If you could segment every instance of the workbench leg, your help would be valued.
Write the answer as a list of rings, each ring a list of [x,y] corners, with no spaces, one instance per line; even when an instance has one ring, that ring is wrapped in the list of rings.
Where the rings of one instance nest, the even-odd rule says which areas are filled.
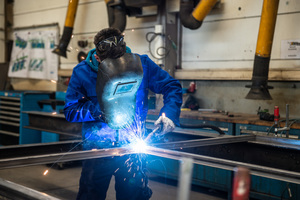
[[[228,135],[235,135],[235,130],[236,132],[235,128],[236,130],[235,126],[236,127],[235,123],[229,123],[228,126]]]
[[[235,135],[241,135],[240,126],[240,124],[235,124]]]
[[[228,187],[229,185],[228,190],[228,194],[227,198],[228,200],[232,200],[232,189],[233,185],[234,171],[230,171],[230,177],[232,178],[228,179]]]

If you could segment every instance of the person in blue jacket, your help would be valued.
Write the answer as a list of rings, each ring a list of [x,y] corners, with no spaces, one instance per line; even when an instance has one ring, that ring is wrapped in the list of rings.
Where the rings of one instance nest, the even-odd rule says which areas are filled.
[[[107,28],[98,32],[94,38],[94,43],[96,48],[91,50],[85,60],[81,62],[74,68],[66,94],[64,112],[66,119],[71,122],[83,122],[82,131],[83,146],[85,150],[90,150],[96,148],[110,148],[115,140],[115,130],[111,129],[104,121],[100,107],[97,99],[96,88],[97,74],[99,63],[107,58],[115,59],[121,56],[126,52],[131,54],[131,50],[127,47],[122,34],[118,29],[112,28]],[[138,173],[133,176],[128,171],[127,160],[134,159],[136,155],[130,156],[117,156],[113,157],[83,160],[79,191],[76,198],[81,200],[86,199],[90,200],[95,199],[104,200],[112,177],[115,176],[116,200],[140,200],[149,199],[152,193],[151,189],[140,180],[145,180],[145,175],[142,169],[137,170]],[[140,55],[136,54],[140,57],[143,69],[143,78],[136,95],[136,114],[137,124],[144,124],[147,115],[148,107],[148,91],[149,89],[155,93],[163,95],[164,106],[160,109],[160,116],[155,123],[156,126],[162,126],[161,134],[171,132],[179,122],[180,109],[182,102],[182,90],[180,82],[173,78],[152,61],[147,55]],[[124,141],[128,141],[126,137],[127,130],[120,130],[120,144]],[[164,117],[161,116],[164,112]]]

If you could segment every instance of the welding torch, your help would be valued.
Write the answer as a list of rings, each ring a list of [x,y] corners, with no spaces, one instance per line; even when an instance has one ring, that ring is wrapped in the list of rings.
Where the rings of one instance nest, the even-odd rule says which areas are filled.
[[[160,130],[161,127],[156,127],[152,132],[148,134],[148,135],[145,139],[144,141],[146,142],[151,138],[152,138],[153,135]]]
[[[151,137],[152,139],[153,135],[156,135],[154,134],[161,131],[163,127],[163,123],[161,122],[159,126],[158,126],[150,133],[148,135],[145,139],[144,141],[147,142]],[[165,117],[165,113],[162,113],[162,117]]]

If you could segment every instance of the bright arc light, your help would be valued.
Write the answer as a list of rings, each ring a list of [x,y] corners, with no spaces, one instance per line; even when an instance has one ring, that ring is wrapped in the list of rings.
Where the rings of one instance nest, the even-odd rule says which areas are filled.
[[[44,171],[43,175],[47,175],[49,171],[50,170],[45,170],[45,173]]]
[[[148,148],[147,143],[143,140],[141,139],[137,139],[136,141],[130,144],[130,146],[135,153],[146,153],[146,152]]]

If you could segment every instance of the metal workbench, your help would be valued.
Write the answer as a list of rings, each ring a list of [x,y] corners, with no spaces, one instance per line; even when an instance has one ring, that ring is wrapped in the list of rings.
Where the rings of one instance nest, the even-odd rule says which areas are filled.
[[[259,199],[279,199],[283,198],[288,199],[290,194],[296,199],[300,198],[300,140],[272,137],[274,136],[263,136],[246,133],[239,135],[235,132],[232,135],[227,128],[227,135],[219,135],[218,133],[202,129],[188,129],[176,127],[174,132],[166,135],[167,143],[155,143],[147,150],[148,168],[154,174],[173,179],[178,179],[179,160],[184,157],[189,157],[193,159],[195,164],[193,174],[193,184],[199,185],[228,192],[228,200],[231,196],[233,171],[235,167],[242,166],[250,169],[251,177],[251,191],[250,196]],[[111,156],[118,156],[133,153],[131,149],[125,148],[101,149],[89,151],[82,151],[80,144],[81,140],[73,140],[64,142],[41,144],[12,146],[0,148],[0,168],[6,168],[39,164],[46,163],[51,163],[58,160],[61,162]],[[27,112],[29,116],[29,126],[26,128],[41,129],[74,137],[80,136],[81,123],[68,123],[62,115],[52,115],[51,113]],[[228,116],[222,116],[224,121],[216,118],[215,123],[221,122],[226,127],[235,127],[239,124],[261,126],[255,122],[250,120],[246,123],[240,120],[227,119]],[[190,123],[203,123],[214,122],[202,115],[200,117],[198,112],[188,118],[183,118],[180,120],[186,120]],[[147,128],[153,128],[153,122],[157,117],[155,112],[150,111],[147,124]],[[182,116],[187,115],[183,111]]]

